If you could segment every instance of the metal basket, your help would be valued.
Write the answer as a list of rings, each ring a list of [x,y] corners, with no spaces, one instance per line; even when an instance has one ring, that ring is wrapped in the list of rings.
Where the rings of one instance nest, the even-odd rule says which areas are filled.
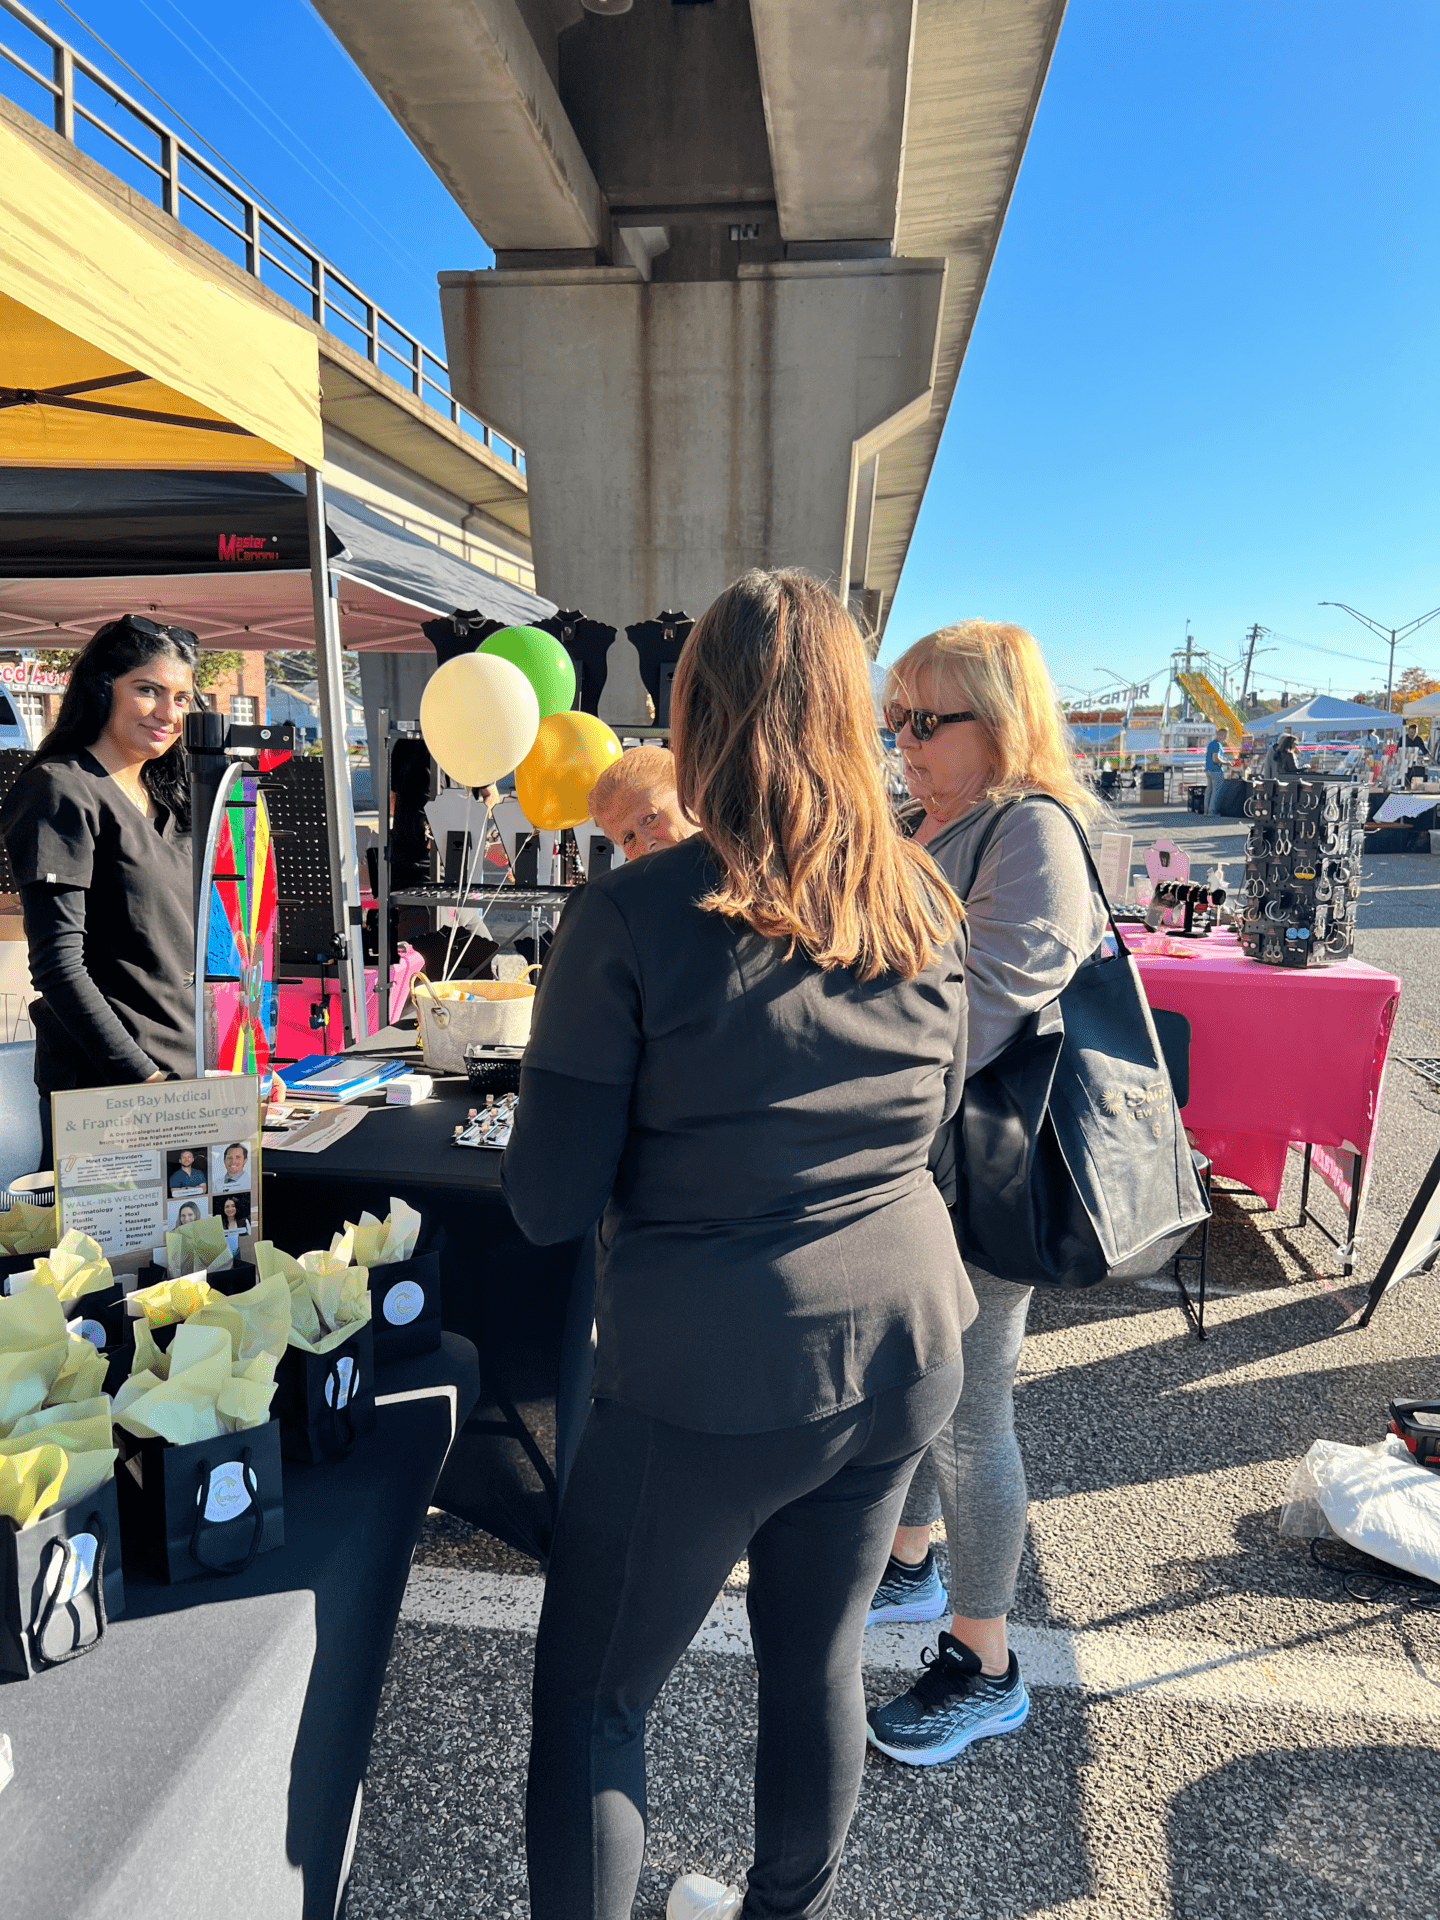
[[[494,1048],[471,1044],[465,1048],[464,1062],[467,1078],[472,1089],[481,1094],[519,1093],[523,1048]]]

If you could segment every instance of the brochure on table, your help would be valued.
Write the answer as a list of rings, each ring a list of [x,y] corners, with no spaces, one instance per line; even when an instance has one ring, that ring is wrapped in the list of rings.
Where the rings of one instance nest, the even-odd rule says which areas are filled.
[[[260,1127],[260,1082],[252,1073],[62,1092],[52,1095],[57,1199],[62,1233],[74,1228],[96,1240],[109,1259],[162,1247],[166,1231],[205,1215],[219,1215],[233,1235],[261,1238]]]

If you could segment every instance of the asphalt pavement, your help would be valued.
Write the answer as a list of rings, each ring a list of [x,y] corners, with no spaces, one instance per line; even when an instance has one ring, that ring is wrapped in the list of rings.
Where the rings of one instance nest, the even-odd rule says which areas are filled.
[[[1366,861],[1356,953],[1404,982],[1356,1271],[1347,1282],[1330,1242],[1298,1219],[1298,1155],[1275,1213],[1246,1191],[1221,1182],[1211,1238],[1209,1340],[1195,1341],[1164,1278],[1078,1296],[1037,1294],[1016,1400],[1032,1503],[1013,1637],[1033,1692],[1029,1723],[941,1768],[916,1771],[871,1754],[833,1910],[834,1920],[1241,1920],[1367,1920],[1437,1911],[1433,1808],[1440,1802],[1440,1615],[1393,1592],[1361,1600],[1312,1565],[1305,1543],[1280,1537],[1276,1524],[1293,1465],[1318,1436],[1361,1444],[1381,1435],[1390,1398],[1440,1396],[1440,1270],[1393,1289],[1366,1330],[1354,1325],[1366,1286],[1440,1143],[1440,1092],[1402,1062],[1440,1053],[1440,857],[1388,856]],[[526,1916],[522,1818],[530,1658],[542,1584],[536,1566],[449,1516],[434,1514],[421,1543],[393,1649],[366,1789],[347,1911],[351,1920]],[[742,1564],[662,1696],[649,1728],[650,1842],[636,1920],[660,1920],[671,1878],[695,1870],[740,1880],[749,1848],[756,1678],[744,1626]],[[1240,823],[1127,807],[1120,820],[1141,845],[1165,831],[1203,868],[1219,858],[1238,882],[1245,830]],[[900,1628],[867,1635],[866,1693],[880,1700],[909,1683],[927,1630]]]

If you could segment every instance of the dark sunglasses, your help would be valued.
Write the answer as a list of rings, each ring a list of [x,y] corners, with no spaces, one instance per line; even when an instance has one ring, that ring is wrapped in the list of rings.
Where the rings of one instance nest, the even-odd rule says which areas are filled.
[[[198,637],[193,631],[177,626],[157,623],[144,616],[126,614],[115,624],[125,626],[148,637],[164,639],[185,644],[198,650]]]
[[[940,726],[945,724],[972,721],[976,718],[973,712],[939,713],[917,709],[909,709],[897,702],[892,702],[884,709],[884,716],[888,729],[897,736],[908,723],[916,742],[923,744],[931,739]]]

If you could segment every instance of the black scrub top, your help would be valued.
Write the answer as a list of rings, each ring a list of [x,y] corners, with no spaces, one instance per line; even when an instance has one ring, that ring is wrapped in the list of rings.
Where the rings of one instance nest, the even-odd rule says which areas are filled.
[[[823,970],[785,945],[699,906],[721,876],[699,835],[593,880],[567,903],[538,991],[513,1134],[502,1163],[502,1185],[522,1231],[542,1244],[578,1235],[598,1216],[596,1394],[678,1427],[743,1434],[797,1425],[914,1381],[954,1358],[976,1309],[946,1208],[927,1168],[933,1138],[959,1106],[965,1073],[966,1007],[962,932],[943,943],[920,975],[860,981],[850,969]]]
[[[194,941],[191,837],[164,807],[147,820],[92,754],[83,750],[26,768],[0,807],[0,828],[17,886],[23,889],[84,890],[83,969],[124,1030],[109,1047],[94,1029],[79,1032],[73,1015],[64,1022],[44,998],[32,1004],[37,1046],[36,1081],[41,1091],[135,1082],[157,1070],[189,1078],[195,1074],[193,971]]]

